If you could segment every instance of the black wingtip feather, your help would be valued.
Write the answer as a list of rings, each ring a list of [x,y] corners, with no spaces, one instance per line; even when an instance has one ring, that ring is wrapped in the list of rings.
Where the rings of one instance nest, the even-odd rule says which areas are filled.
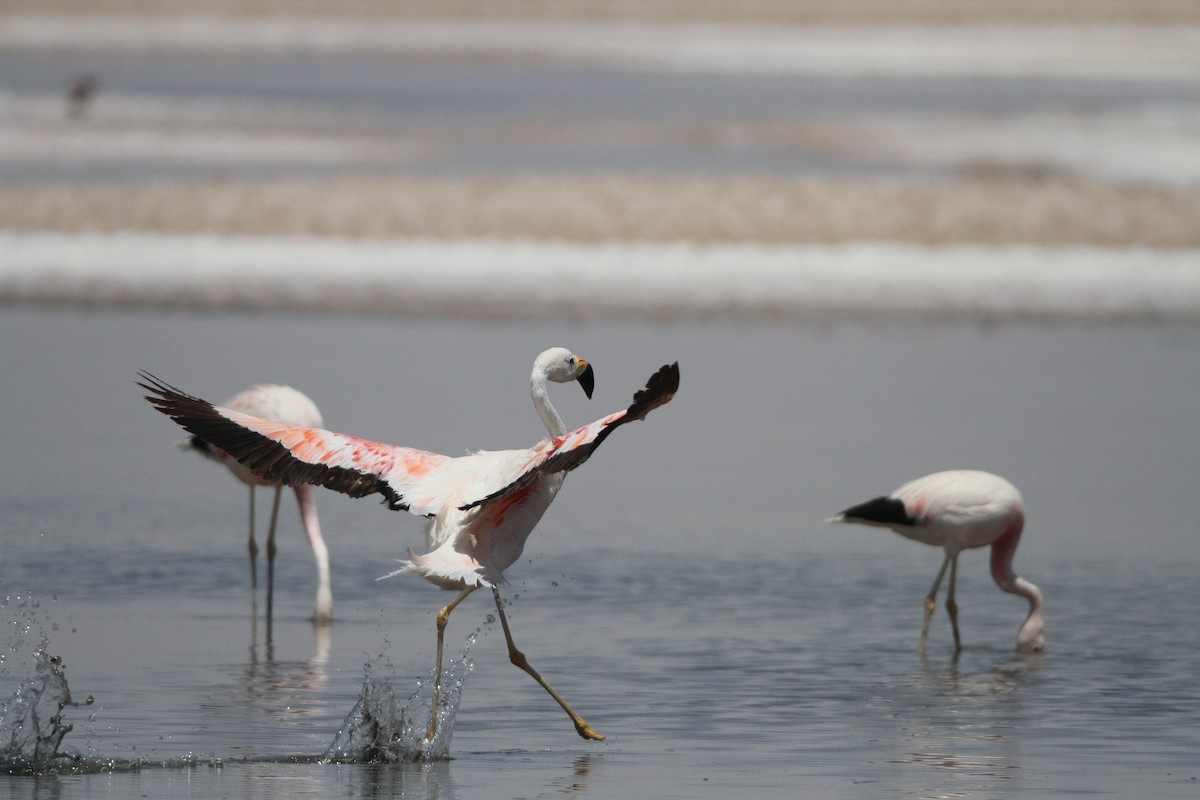
[[[891,497],[881,496],[864,503],[849,508],[842,512],[841,517],[847,521],[854,521],[887,525],[901,525],[914,526],[918,521],[909,515],[902,501]]]
[[[645,388],[637,391],[625,414],[602,430],[590,444],[557,454],[545,462],[539,469],[528,472],[519,479],[500,490],[478,500],[459,507],[464,511],[480,506],[496,498],[510,493],[531,484],[541,475],[552,472],[573,470],[588,460],[591,454],[612,432],[625,423],[644,419],[649,412],[669,402],[677,391],[680,377],[678,362],[662,366],[648,381]]]
[[[635,393],[632,403],[627,412],[627,419],[630,421],[643,419],[649,412],[671,400],[678,389],[680,380],[680,374],[678,362],[662,366],[649,380],[645,388]]]
[[[149,392],[145,397],[159,411],[168,416],[199,440],[229,453],[258,477],[288,485],[309,484],[319,485],[356,498],[379,492],[385,504],[392,510],[407,510],[408,506],[394,488],[379,476],[347,468],[307,463],[296,458],[282,445],[253,431],[242,427],[222,416],[211,403],[190,395],[170,385],[146,371],[140,371],[138,385]]]

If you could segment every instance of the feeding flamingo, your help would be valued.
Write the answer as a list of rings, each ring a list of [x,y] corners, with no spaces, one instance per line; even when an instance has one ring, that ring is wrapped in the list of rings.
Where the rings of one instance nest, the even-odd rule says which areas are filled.
[[[528,449],[473,453],[456,458],[421,450],[378,443],[323,430],[261,419],[190,396],[143,372],[149,401],[188,431],[232,453],[257,476],[293,485],[311,482],[357,497],[379,492],[390,508],[430,517],[425,555],[411,552],[396,573],[415,572],[440,587],[458,592],[437,614],[437,655],[433,704],[428,740],[435,738],[441,684],[444,633],[451,611],[481,585],[491,588],[512,662],[540,684],[569,716],[580,737],[603,740],[532,667],[515,646],[497,587],[504,579],[503,571],[518,559],[527,538],[560,489],[567,472],[579,467],[618,426],[640,419],[671,400],[679,384],[678,363],[666,365],[656,372],[627,408],[569,432],[547,395],[547,382],[578,382],[590,399],[594,383],[591,364],[563,348],[551,348],[537,356],[530,379],[533,405],[551,435]]]
[[[223,465],[240,481],[249,486],[249,525],[248,548],[251,569],[252,587],[256,587],[256,565],[258,550],[255,538],[255,494],[257,486],[274,486],[274,496],[267,540],[267,618],[271,618],[273,599],[273,572],[276,553],[275,532],[283,482],[258,477],[224,450],[197,436],[191,436],[181,444]],[[223,405],[238,412],[307,428],[320,428],[323,424],[321,414],[313,401],[301,392],[289,386],[261,383],[245,390],[226,401]],[[304,528],[313,552],[318,574],[318,583],[313,616],[314,622],[326,623],[332,620],[332,602],[328,550],[320,530],[313,488],[306,484],[296,484],[294,488]]]
[[[963,550],[991,545],[991,575],[1001,590],[1027,598],[1030,608],[1028,615],[1018,632],[1017,649],[1022,652],[1041,652],[1044,644],[1043,598],[1037,586],[1013,573],[1012,562],[1024,525],[1023,503],[1018,490],[1004,478],[982,471],[956,470],[935,473],[909,482],[892,493],[849,508],[829,521],[857,523],[888,528],[912,540],[944,548],[945,557],[924,603],[924,619],[918,650],[923,653],[939,587],[948,566],[950,573],[946,605],[952,625],[956,652],[961,650],[956,606],[954,597],[958,555]]]

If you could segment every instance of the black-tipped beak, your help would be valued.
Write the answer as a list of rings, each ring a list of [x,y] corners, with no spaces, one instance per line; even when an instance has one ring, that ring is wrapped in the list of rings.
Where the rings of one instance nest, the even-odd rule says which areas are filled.
[[[578,375],[577,380],[583,389],[588,399],[591,399],[594,387],[594,375],[592,367],[589,363],[584,362],[583,370]]]

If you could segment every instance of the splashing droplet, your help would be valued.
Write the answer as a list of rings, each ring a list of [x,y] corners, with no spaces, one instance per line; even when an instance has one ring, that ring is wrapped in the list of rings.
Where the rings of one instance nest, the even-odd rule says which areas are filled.
[[[0,705],[0,762],[9,773],[40,774],[54,771],[60,764],[77,762],[81,757],[76,753],[61,750],[62,741],[74,726],[63,721],[63,712],[66,708],[90,705],[95,701],[90,695],[81,704],[72,700],[65,675],[65,668],[60,657],[47,655],[47,641],[43,639],[34,654],[35,675],[23,680],[9,700]]]
[[[417,689],[402,706],[398,703],[391,679],[374,677],[371,663],[364,665],[364,680],[359,699],[323,756],[323,761],[343,763],[384,763],[444,760],[449,758],[449,747],[464,682],[475,663],[466,656],[478,634],[473,633],[467,637],[461,656],[450,663],[443,674],[442,689],[437,711],[437,732],[433,739],[426,738],[432,713],[431,701],[422,695],[427,689],[432,691],[434,675],[416,681]]]

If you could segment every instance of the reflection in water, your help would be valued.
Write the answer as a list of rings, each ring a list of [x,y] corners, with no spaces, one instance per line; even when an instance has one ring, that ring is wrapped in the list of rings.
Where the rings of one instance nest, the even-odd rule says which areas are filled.
[[[601,762],[600,758],[591,754],[585,754],[576,758],[573,762],[571,775],[550,780],[550,786],[562,793],[568,793],[583,792],[587,790],[597,768]]]
[[[265,659],[258,656],[257,618],[253,618],[251,629],[252,638],[247,662],[241,667],[241,701],[254,702],[269,699],[272,704],[277,702],[281,693],[298,693],[315,697],[322,696],[329,682],[328,667],[332,642],[332,626],[328,624],[314,624],[314,651],[311,657],[303,661],[280,660],[276,658],[269,620],[265,645]],[[318,714],[321,709],[311,704],[289,704],[289,711],[301,715]]]
[[[219,735],[238,736],[238,741],[232,753],[226,752],[221,755],[236,758],[244,755],[279,754],[280,743],[290,735],[311,737],[313,725],[319,726],[337,711],[330,695],[330,662],[332,650],[332,626],[312,626],[313,635],[311,655],[299,658],[280,658],[275,645],[269,636],[264,640],[257,634],[261,627],[251,624],[251,640],[245,660],[214,667],[225,677],[217,677],[197,705],[204,716],[204,726]],[[307,752],[312,755],[319,747],[313,742]],[[290,750],[288,757],[294,756],[298,750]],[[178,754],[170,753],[168,760]]]
[[[341,773],[346,781],[338,792],[339,796],[362,798],[382,798],[413,797],[428,800],[455,800],[460,792],[454,781],[455,763],[447,759],[399,763],[367,763]],[[559,774],[551,776],[546,783],[547,793],[562,796],[588,791],[596,781],[604,757],[586,754],[571,759],[560,768]],[[503,790],[498,791],[494,788],[487,791],[487,796],[499,796]],[[460,762],[458,769],[464,768]]]
[[[1025,706],[1026,689],[1038,683],[1043,657],[1040,653],[1025,656],[1007,655],[990,665],[981,664],[982,670],[964,669],[960,654],[943,663],[925,657],[912,685],[893,687],[892,708],[903,729],[900,741],[911,748],[890,761],[901,768],[892,776],[918,797],[973,797],[994,790],[995,784],[1020,780],[1024,753],[1015,734],[1028,724]]]
[[[449,760],[394,764],[369,763],[347,773],[349,780],[346,795],[358,798],[388,798],[407,797],[424,798],[428,800],[454,800],[457,796]]]
[[[312,621],[316,643],[317,654],[313,657],[324,663],[328,663],[329,648],[332,624],[331,620],[314,621]],[[258,631],[259,619],[257,593],[252,591],[251,598],[251,639],[249,659],[251,663],[258,661]],[[275,651],[273,618],[268,605],[268,610],[264,618],[265,626],[265,636],[264,641],[266,658],[268,662],[275,658]]]

